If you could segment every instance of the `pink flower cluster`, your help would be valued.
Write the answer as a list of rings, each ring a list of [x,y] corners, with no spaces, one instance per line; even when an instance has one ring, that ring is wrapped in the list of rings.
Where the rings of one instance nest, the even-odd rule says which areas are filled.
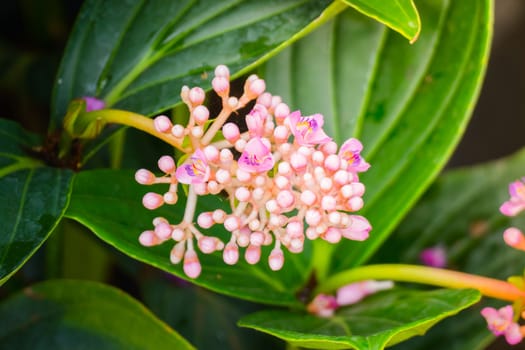
[[[162,194],[151,192],[142,197],[144,206],[153,210],[164,204],[175,204],[178,199],[178,184],[188,185],[188,194],[184,216],[180,223],[173,224],[164,218],[156,218],[153,223],[154,229],[143,232],[139,238],[142,245],[151,246],[172,240],[176,242],[171,252],[171,261],[176,264],[183,260],[184,271],[191,279],[199,276],[201,268],[194,246],[194,239],[200,251],[206,254],[222,250],[224,263],[232,265],[239,260],[239,248],[245,248],[244,259],[251,265],[260,261],[262,246],[274,245],[267,260],[272,271],[281,269],[284,263],[283,246],[292,253],[299,253],[303,250],[305,238],[312,240],[319,238],[335,244],[343,238],[361,241],[367,239],[371,226],[363,216],[348,214],[362,209],[365,187],[359,180],[358,173],[366,171],[370,166],[360,155],[363,145],[356,139],[350,138],[340,147],[323,131],[323,115],[304,116],[298,111],[292,112],[280,97],[265,92],[265,81],[254,75],[247,78],[241,98],[230,96],[229,72],[226,66],[216,67],[212,87],[222,100],[222,111],[210,121],[210,111],[203,105],[206,93],[200,88],[183,87],[181,97],[190,110],[188,125],[173,124],[165,115],[154,118],[155,129],[171,139],[188,156],[178,167],[171,156],[162,156],[158,162],[159,169],[165,174],[159,177],[144,168],[137,171],[135,180],[144,185],[164,183],[169,185],[168,191]],[[199,213],[196,222],[201,229],[196,228],[194,220],[197,196],[219,195],[226,192],[231,209],[227,212],[221,209]],[[200,231],[218,224],[222,225],[231,235],[229,241],[225,243],[213,236],[206,235]],[[256,101],[250,112],[238,121],[226,122],[230,116],[251,102]],[[248,131],[241,132],[239,126],[245,123]],[[216,140],[218,130],[222,131],[223,139]]]
[[[522,341],[525,331],[517,322],[520,316],[515,314],[512,305],[508,305],[497,310],[490,307],[485,307],[481,312],[482,316],[486,319],[489,330],[497,336],[504,335],[507,343],[514,345]],[[515,216],[525,209],[525,177],[522,181],[518,180],[509,184],[509,190],[510,198],[501,205],[500,212],[507,216]],[[525,237],[520,229],[514,227],[510,227],[505,230],[503,234],[503,238],[507,245],[519,250],[525,251]]]

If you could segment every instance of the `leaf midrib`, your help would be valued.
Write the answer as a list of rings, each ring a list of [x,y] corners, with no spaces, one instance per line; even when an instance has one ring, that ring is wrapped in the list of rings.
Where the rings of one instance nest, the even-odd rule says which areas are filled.
[[[28,173],[22,192],[22,197],[21,195],[20,203],[13,228],[11,232],[9,233],[9,237],[7,241],[6,247],[3,253],[0,257],[0,266],[4,266],[4,263],[10,249],[19,226],[22,218],[22,214],[27,200],[27,196],[29,187],[29,183],[30,183],[35,171],[34,169],[30,169]]]

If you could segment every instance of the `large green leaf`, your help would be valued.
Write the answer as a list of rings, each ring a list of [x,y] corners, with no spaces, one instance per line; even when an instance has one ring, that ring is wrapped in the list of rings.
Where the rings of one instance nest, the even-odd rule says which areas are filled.
[[[57,78],[54,93],[52,118],[56,128],[62,120],[70,99],[88,95],[103,98],[109,105],[148,115],[152,115],[177,104],[180,100],[179,93],[182,85],[198,85],[206,89],[210,87],[212,69],[219,64],[228,64],[235,76],[247,71],[283,47],[346,7],[343,3],[336,2],[329,8],[330,0],[314,1],[301,0],[243,1],[236,0],[220,1],[207,0],[195,1],[136,0],[120,1],[88,0],[82,9],[70,38]]]
[[[0,304],[0,347],[6,349],[182,349],[194,349],[188,342],[162,322],[157,319],[142,305],[121,291],[98,283],[79,281],[58,280],[45,282],[25,289],[20,293],[11,297]]]
[[[523,252],[510,248],[503,242],[502,233],[505,228],[511,226],[525,228],[525,215],[512,218],[504,217],[497,208],[509,197],[508,184],[525,175],[525,149],[511,157],[484,165],[450,171],[438,179],[385,244],[376,254],[374,258],[377,262],[403,262],[418,263],[419,254],[423,249],[440,244],[447,250],[449,266],[466,272],[504,279],[512,275],[521,275],[525,263]],[[479,316],[479,310],[463,313],[456,319],[447,320],[430,332],[430,336],[401,346],[400,349],[442,349],[445,343],[440,341],[447,337],[446,346],[450,349],[481,349],[493,338],[487,330],[485,321]],[[486,301],[494,306],[494,300]]]
[[[172,277],[168,279],[163,272],[164,277],[155,279],[149,278],[140,284],[145,305],[154,313],[187,339],[199,349],[228,350],[265,350],[270,349],[275,350],[284,349],[284,342],[268,335],[249,329],[238,328],[236,323],[243,316],[261,309],[261,307],[254,304],[237,299],[230,298],[207,291],[202,288],[177,280]]]
[[[73,175],[71,171],[46,167],[30,156],[30,152],[39,144],[39,138],[32,134],[25,131],[16,123],[5,120],[0,120],[0,191],[2,198],[0,205],[0,286],[27,261],[48,237],[62,216],[68,201],[69,187]]]
[[[480,297],[479,292],[474,290],[455,290],[411,291],[395,289],[391,291],[379,293],[368,298],[358,304],[339,309],[335,315],[329,318],[321,318],[311,315],[294,312],[278,311],[262,311],[245,317],[239,322],[240,326],[253,328],[268,333],[285,340],[297,346],[319,349],[343,349],[352,348],[362,350],[382,349],[386,346],[395,344],[417,335],[423,335],[427,329],[444,318],[453,315],[478,301]]]
[[[171,206],[164,206],[151,212],[142,206],[141,199],[144,194],[153,189],[134,183],[134,172],[123,170],[97,170],[80,172],[75,178],[69,207],[65,215],[78,221],[89,228],[103,240],[132,257],[174,274],[182,278],[188,279],[182,270],[181,265],[172,265],[168,257],[174,242],[171,241],[156,247],[142,247],[137,239],[141,232],[152,228],[153,217],[162,216],[175,223],[183,218],[185,199],[182,191],[180,190],[178,204]],[[308,279],[307,270],[303,268],[310,253],[307,248],[304,254],[288,254],[283,270],[277,272],[271,271],[264,261],[269,252],[263,250],[261,262],[256,265],[249,265],[243,261],[234,266],[226,265],[223,261],[221,252],[208,255],[200,254],[199,258],[203,267],[201,275],[193,282],[197,284],[222,293],[255,301],[279,305],[301,306],[295,295]],[[218,196],[208,196],[198,202],[197,213],[225,207],[227,201]],[[215,225],[212,234],[226,240],[228,234],[222,225]]]
[[[375,0],[342,0],[346,3],[364,14],[381,22],[400,33],[412,42],[416,41],[421,30],[421,22],[416,8],[412,0],[397,0],[393,1]]]
[[[490,0],[467,0],[463,1],[431,0],[418,3],[424,28],[417,43],[411,46],[406,41],[369,20],[347,11],[306,38],[300,41],[267,64],[266,75],[269,90],[282,94],[294,109],[301,109],[305,115],[321,111],[325,116],[327,132],[339,142],[352,136],[361,138],[365,148],[364,155],[373,167],[361,177],[367,188],[363,213],[374,227],[367,242],[343,242],[338,245],[332,258],[326,255],[332,266],[325,270],[340,271],[360,264],[367,260],[388,236],[417,199],[436,176],[450,155],[464,130],[478,94],[488,57],[491,32],[492,9]],[[327,271],[320,271],[321,279]]]

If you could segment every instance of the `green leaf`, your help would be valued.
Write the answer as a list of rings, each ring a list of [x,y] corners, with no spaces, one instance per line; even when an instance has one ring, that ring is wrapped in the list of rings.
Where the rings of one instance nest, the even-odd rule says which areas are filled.
[[[412,43],[416,41],[421,30],[421,23],[417,9],[412,0],[396,0],[392,1],[376,0],[342,0],[346,3],[362,13],[377,20],[406,37]]]
[[[45,282],[25,289],[20,293],[11,297],[0,304],[0,347],[8,349],[194,349],[188,342],[162,322],[156,318],[142,305],[126,294],[114,288],[92,282],[65,280],[58,280]]]
[[[295,312],[277,311],[262,311],[245,317],[238,322],[240,326],[251,328],[274,335],[295,345],[307,348],[326,349],[343,349],[352,348],[362,350],[382,349],[415,336],[424,334],[426,330],[444,318],[453,315],[475,303],[481,298],[478,291],[468,289],[461,290],[412,291],[396,289],[391,291],[378,293],[355,305],[341,308],[331,318],[320,318],[312,315]]]
[[[303,114],[324,113],[327,132],[339,143],[352,136],[360,138],[364,145],[364,156],[372,165],[371,169],[360,177],[366,186],[365,206],[361,213],[369,219],[373,227],[370,238],[365,242],[343,242],[338,244],[333,256],[326,254],[325,263],[332,266],[317,268],[320,277],[361,264],[368,259],[387,237],[443,167],[463,133],[477,97],[489,54],[492,12],[491,0],[468,0],[462,1],[430,0],[419,3],[419,9],[425,28],[416,44],[408,45],[403,39],[370,20],[349,11],[345,12],[267,63],[266,75],[268,90],[282,95],[293,109],[301,109]]]
[[[374,257],[375,262],[396,261],[410,263],[419,262],[419,253],[424,249],[440,244],[447,250],[448,264],[451,268],[500,279],[506,279],[510,276],[523,274],[523,252],[507,247],[502,238],[502,233],[506,227],[514,226],[525,229],[525,218],[522,214],[512,218],[504,217],[499,211],[499,206],[509,198],[508,183],[525,176],[525,149],[511,157],[479,166],[448,171],[431,186],[425,195]],[[430,332],[430,337],[403,345],[400,349],[441,349],[445,345],[444,336],[455,341],[446,341],[446,346],[452,350],[469,349],[481,349],[493,338],[487,330],[485,321],[479,317],[479,310],[460,314],[457,320],[448,320]],[[486,303],[495,306],[495,302],[491,300]],[[469,326],[458,327],[458,324]]]
[[[145,305],[154,313],[191,342],[199,349],[228,350],[241,350],[248,349],[253,350],[284,349],[284,343],[274,337],[249,329],[238,328],[236,323],[243,316],[261,309],[261,307],[254,304],[216,294],[195,286],[168,278],[163,273],[163,278],[151,279],[142,283],[141,287]]]
[[[141,203],[141,199],[144,194],[152,189],[135,183],[133,172],[125,170],[98,170],[82,172],[76,175],[71,197],[71,202],[65,215],[85,225],[103,240],[132,257],[185,279],[189,279],[182,270],[181,264],[175,265],[171,264],[169,257],[174,242],[170,241],[156,247],[143,247],[138,240],[140,232],[153,228],[152,221],[154,217],[162,216],[175,223],[182,220],[185,202],[183,191],[179,191],[179,199],[176,205],[170,206],[166,205],[154,211],[146,210]],[[254,301],[278,305],[302,306],[295,295],[303,286],[308,277],[305,267],[310,253],[307,246],[304,254],[287,254],[285,267],[279,272],[272,272],[263,259],[269,255],[269,251],[263,249],[261,262],[256,265],[250,265],[241,260],[236,266],[226,265],[222,259],[222,251],[209,255],[199,254],[202,267],[202,274],[192,282],[218,292]],[[219,196],[208,196],[199,200],[196,212],[208,211],[220,208],[226,209],[227,201]],[[220,225],[215,225],[211,234],[227,242],[228,232]]]
[[[42,164],[28,155],[41,143],[41,138],[25,130],[18,124],[12,121],[4,119],[0,119],[0,178],[6,175],[17,171],[23,169],[38,167]]]
[[[52,118],[55,128],[59,125],[71,100],[83,96],[94,96],[104,99],[108,105],[147,115],[152,115],[176,105],[180,100],[179,91],[183,85],[198,85],[206,89],[211,87],[211,73],[217,64],[228,64],[234,76],[239,76],[271,56],[277,51],[346,7],[343,3],[337,2],[330,6],[330,0],[314,1],[298,0],[246,1],[231,0],[225,1],[150,1],[140,0],[123,2],[119,1],[89,0],[83,7],[70,37],[57,78],[54,92]]]
[[[72,171],[45,167],[40,162],[29,155],[40,141],[38,137],[24,130],[16,123],[5,120],[0,120],[0,191],[3,199],[0,203],[0,285],[15,273],[35,252],[49,236],[62,216],[68,201],[69,188],[73,175]]]

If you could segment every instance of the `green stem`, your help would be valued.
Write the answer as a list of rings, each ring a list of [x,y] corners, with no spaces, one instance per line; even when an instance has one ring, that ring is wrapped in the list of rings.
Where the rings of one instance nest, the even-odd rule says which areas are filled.
[[[78,124],[83,125],[87,125],[93,123],[115,123],[132,127],[150,134],[181,150],[185,153],[189,151],[182,146],[182,142],[171,134],[161,133],[156,130],[152,119],[137,113],[135,113],[123,110],[111,109],[104,109],[80,114],[78,117]]]
[[[110,141],[109,145],[110,149],[110,167],[113,169],[120,169],[123,159],[125,146],[126,134],[126,128],[121,128]]]
[[[515,301],[519,299],[525,300],[525,292],[508,282],[481,276],[473,275],[466,273],[449,270],[417,265],[395,264],[380,264],[359,267],[333,275],[318,286],[314,292],[315,295],[321,293],[329,293],[344,285],[354,282],[372,279],[381,279],[397,281],[418,283],[449,288],[473,288],[478,290],[485,296],[508,301]]]
[[[328,274],[330,266],[332,253],[335,246],[323,240],[315,240],[313,247],[313,255],[312,262],[314,266],[316,274],[316,279],[322,284]]]

